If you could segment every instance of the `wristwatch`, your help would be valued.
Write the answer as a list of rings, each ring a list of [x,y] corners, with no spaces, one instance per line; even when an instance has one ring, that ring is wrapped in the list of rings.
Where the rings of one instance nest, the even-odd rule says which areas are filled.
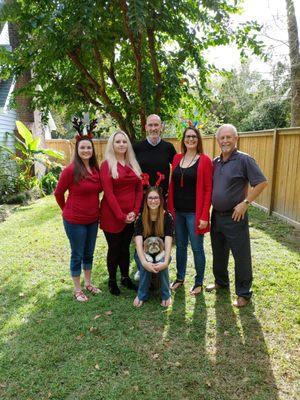
[[[248,199],[245,199],[242,201],[248,205],[250,205],[251,204]]]

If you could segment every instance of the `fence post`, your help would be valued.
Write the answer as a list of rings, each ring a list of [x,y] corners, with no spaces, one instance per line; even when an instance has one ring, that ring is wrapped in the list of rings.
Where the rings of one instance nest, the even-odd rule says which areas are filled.
[[[268,213],[270,216],[274,207],[274,198],[275,192],[276,174],[277,160],[278,150],[278,131],[275,127],[273,134],[272,152],[271,167],[271,175],[269,180],[270,190],[269,203],[267,209],[268,207]]]
[[[216,156],[216,146],[217,142],[215,134],[213,136],[213,151],[212,158],[213,160]]]

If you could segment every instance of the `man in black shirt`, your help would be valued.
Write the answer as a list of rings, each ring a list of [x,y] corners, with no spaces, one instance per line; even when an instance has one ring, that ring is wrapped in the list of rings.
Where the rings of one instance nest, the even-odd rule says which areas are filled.
[[[236,128],[230,124],[224,124],[217,130],[216,137],[222,154],[214,159],[213,185],[212,202],[213,208],[211,222],[211,239],[213,255],[213,271],[215,279],[215,283],[206,287],[206,291],[210,291],[229,286],[228,265],[229,252],[231,249],[235,264],[235,287],[237,298],[233,305],[240,307],[246,306],[251,297],[252,271],[248,217],[247,211],[249,205],[263,190],[267,185],[267,181],[254,159],[247,154],[237,150],[236,146],[238,137]],[[252,189],[248,191],[249,183]]]
[[[149,176],[149,182],[151,186],[154,186],[158,178],[157,172],[164,174],[165,178],[160,184],[163,191],[164,198],[166,198],[168,190],[170,171],[170,165],[172,164],[173,158],[176,153],[174,145],[161,139],[162,124],[159,116],[155,114],[151,114],[147,118],[145,129],[147,133],[147,139],[133,145],[136,156],[143,173],[147,173]]]

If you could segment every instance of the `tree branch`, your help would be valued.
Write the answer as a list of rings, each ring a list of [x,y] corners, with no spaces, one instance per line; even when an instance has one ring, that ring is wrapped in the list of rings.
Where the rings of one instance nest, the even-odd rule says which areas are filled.
[[[155,94],[155,108],[154,112],[157,114],[161,113],[160,112],[160,102],[163,94],[162,79],[161,73],[160,73],[157,61],[157,55],[155,49],[155,39],[154,32],[153,28],[148,27],[147,30],[148,43],[149,49],[152,68],[156,85]]]
[[[122,13],[125,30],[128,36],[132,49],[135,60],[136,66],[136,73],[137,87],[138,93],[140,100],[140,108],[139,112],[142,132],[144,131],[146,122],[146,116],[143,98],[142,70],[142,36],[141,32],[137,32],[136,38],[134,33],[131,29],[129,24],[128,11],[128,6],[125,0],[120,0],[119,2]]]

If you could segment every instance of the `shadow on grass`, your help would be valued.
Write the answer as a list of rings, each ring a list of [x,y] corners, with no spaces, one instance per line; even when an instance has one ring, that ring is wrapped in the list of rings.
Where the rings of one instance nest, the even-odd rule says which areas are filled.
[[[186,301],[185,290],[180,290],[175,294],[172,309],[168,310],[161,309],[159,297],[152,297],[140,310],[132,307],[133,293],[124,289],[120,298],[111,297],[106,288],[101,295],[92,297],[88,303],[82,304],[73,300],[70,287],[47,295],[37,287],[23,298],[18,298],[21,282],[13,288],[7,286],[2,289],[6,308],[5,339],[1,346],[0,367],[0,397],[7,400],[39,399],[71,400],[96,398],[101,400],[126,399],[174,399],[231,400],[238,399],[277,400],[277,392],[262,331],[251,307],[240,312],[241,327],[231,306],[229,294],[225,293],[216,298],[216,362],[212,361],[207,355],[206,338],[208,320],[204,294],[200,295],[193,301]]]
[[[246,308],[239,310],[239,317],[234,311],[232,305],[229,291],[223,290],[216,295],[215,305],[216,319],[216,359],[214,385],[216,386],[216,390],[223,395],[222,399],[235,400],[242,398],[246,400],[275,400],[279,398],[263,333],[259,323],[254,314],[254,306],[251,304]]]
[[[250,227],[261,230],[262,231],[281,244],[294,251],[299,251],[300,244],[296,237],[293,238],[294,227],[272,216],[270,216],[266,213],[254,207],[250,209],[249,214],[250,217],[249,220]]]

